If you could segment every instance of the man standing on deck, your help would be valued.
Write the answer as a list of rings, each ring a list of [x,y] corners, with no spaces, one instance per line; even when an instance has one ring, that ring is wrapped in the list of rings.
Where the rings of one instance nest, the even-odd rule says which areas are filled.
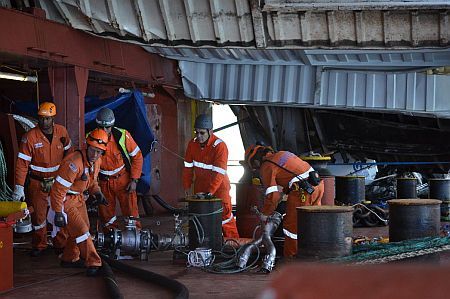
[[[228,159],[228,149],[226,145],[223,141],[213,134],[213,126],[211,118],[205,114],[201,114],[196,118],[194,126],[195,130],[195,138],[190,141],[186,150],[183,174],[183,186],[187,197],[195,175],[194,188],[194,193],[204,193],[206,198],[216,197],[221,199],[223,208],[222,217],[222,229],[224,237],[233,238],[239,238],[235,220],[232,211],[230,192],[230,182],[226,172]]]
[[[143,156],[141,150],[128,131],[114,126],[115,122],[115,117],[113,111],[108,108],[101,108],[97,114],[96,119],[97,127],[105,131],[109,135],[109,140],[105,154],[102,158],[102,162],[99,177],[99,184],[103,193],[110,204],[107,206],[99,206],[99,212],[100,218],[104,225],[105,229],[112,227],[116,227],[116,217],[115,213],[116,205],[116,198],[118,199],[123,216],[131,216],[135,218],[139,218],[136,188],[138,181],[141,176],[143,164]],[[140,222],[136,222],[137,227],[141,227]]]
[[[40,256],[43,251],[47,248],[47,220],[48,198],[50,190],[54,182],[55,175],[63,158],[67,153],[72,151],[70,138],[65,127],[54,123],[54,119],[56,115],[56,107],[54,103],[44,102],[39,106],[38,115],[38,125],[23,135],[19,149],[18,158],[16,164],[15,183],[16,183],[14,192],[12,196],[15,201],[25,200],[25,194],[24,187],[27,175],[29,178],[28,192],[34,211],[31,216],[34,230],[32,238],[32,247],[31,256],[34,257]],[[53,240],[54,249],[56,253],[60,253],[65,245],[66,236],[62,230]]]

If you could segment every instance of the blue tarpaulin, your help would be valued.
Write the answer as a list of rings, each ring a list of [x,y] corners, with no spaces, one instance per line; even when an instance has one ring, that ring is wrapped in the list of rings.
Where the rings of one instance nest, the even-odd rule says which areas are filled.
[[[97,112],[104,107],[112,109],[116,118],[115,126],[121,128],[128,130],[140,148],[144,157],[144,162],[141,180],[138,185],[138,193],[145,193],[149,190],[151,182],[151,160],[150,153],[151,147],[154,137],[149,123],[148,122],[143,96],[138,90],[132,92],[119,94],[118,96],[107,99],[100,99],[96,97],[90,97],[86,98],[85,107],[85,116],[86,132],[90,131],[96,127],[95,120]]]

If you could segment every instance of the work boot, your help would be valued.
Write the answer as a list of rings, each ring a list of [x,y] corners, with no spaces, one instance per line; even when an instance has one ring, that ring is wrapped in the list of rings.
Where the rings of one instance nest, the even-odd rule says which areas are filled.
[[[100,271],[101,266],[89,266],[86,271],[86,275],[90,277],[94,277],[98,275]]]
[[[66,268],[84,268],[85,266],[85,261],[81,258],[74,262],[70,262],[62,260],[61,261],[60,263],[61,267]]]
[[[30,256],[33,257],[37,257],[41,256],[44,251],[45,250],[41,250],[36,248],[32,248],[31,253],[30,251]]]

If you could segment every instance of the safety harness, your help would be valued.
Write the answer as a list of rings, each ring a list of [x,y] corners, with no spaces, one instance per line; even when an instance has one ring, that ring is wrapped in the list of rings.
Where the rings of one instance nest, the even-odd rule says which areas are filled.
[[[297,184],[293,183],[290,187],[289,185],[286,194],[288,194],[292,191],[297,191],[299,187],[309,194],[313,194],[314,190],[313,186],[317,186],[320,182],[320,177],[319,177],[317,172],[313,170],[309,172],[309,175],[307,180],[303,178],[298,174],[273,161],[269,159],[266,158],[262,160],[262,163],[267,162],[271,163],[284,170],[291,174],[293,174],[298,180]]]

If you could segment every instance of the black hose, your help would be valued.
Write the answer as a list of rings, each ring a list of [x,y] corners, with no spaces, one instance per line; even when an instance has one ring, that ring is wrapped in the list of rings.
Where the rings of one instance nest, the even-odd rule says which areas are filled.
[[[153,205],[152,205],[150,196],[143,196],[141,197],[144,210],[146,216],[152,216],[154,211]]]
[[[170,212],[176,214],[181,214],[186,213],[186,210],[182,209],[175,208],[162,199],[160,196],[155,194],[156,195],[152,195],[152,196],[160,206],[164,208]]]
[[[121,293],[116,280],[113,272],[111,268],[105,259],[103,257],[102,262],[102,270],[107,290],[108,290],[110,297],[110,298],[117,299],[122,299],[124,298],[122,294]]]
[[[189,292],[186,286],[176,280],[172,279],[150,271],[128,265],[118,261],[110,258],[102,254],[102,259],[106,260],[111,266],[115,268],[128,274],[132,275],[145,281],[153,283],[163,288],[171,290],[175,295],[175,299],[185,299],[189,298]]]

